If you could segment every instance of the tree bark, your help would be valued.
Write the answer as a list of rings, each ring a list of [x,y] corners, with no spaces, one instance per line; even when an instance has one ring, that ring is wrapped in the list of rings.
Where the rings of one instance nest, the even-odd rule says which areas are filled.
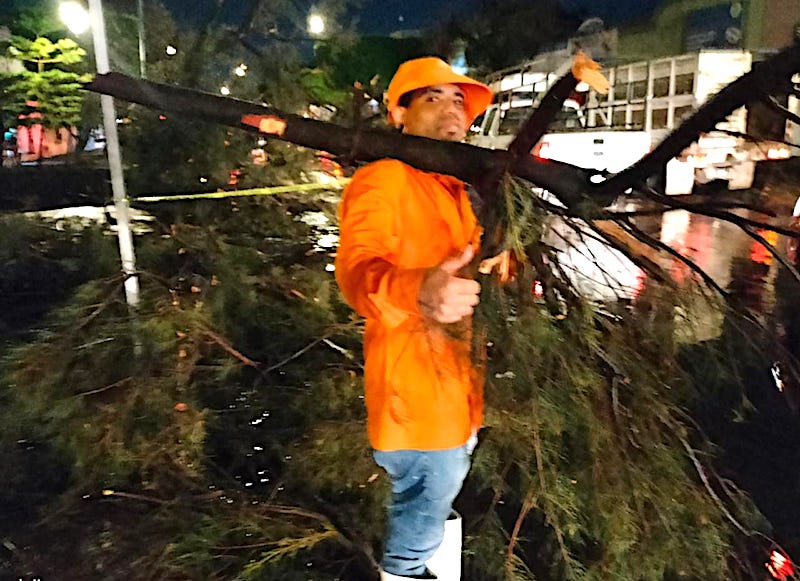
[[[513,161],[510,152],[502,150],[490,150],[463,143],[453,143],[381,130],[369,129],[358,132],[351,128],[285,113],[270,107],[183,88],[136,79],[117,73],[96,76],[87,89],[161,111],[252,131],[258,128],[242,123],[243,116],[248,115],[271,117],[286,124],[282,134],[273,136],[302,146],[325,151],[359,161],[368,162],[384,158],[398,159],[422,170],[452,175],[469,183],[478,184],[487,175],[502,174],[508,167],[513,174],[555,193],[569,208],[579,203],[587,193],[590,185],[589,176],[596,173],[559,162],[534,160],[528,156]]]
[[[650,176],[657,174],[669,160],[678,155],[704,132],[708,131],[737,108],[768,97],[790,85],[792,74],[800,69],[800,43],[796,43],[764,61],[755,64],[751,71],[724,88],[647,155],[629,168],[599,184],[592,183],[590,179],[597,171],[579,168],[562,162],[540,160],[519,153],[545,131],[534,118],[543,119],[545,115],[534,113],[514,151],[489,150],[462,143],[445,142],[373,129],[360,131],[283,112],[269,107],[183,88],[136,79],[117,73],[99,75],[85,88],[157,110],[253,131],[259,129],[242,121],[245,115],[269,117],[281,127],[272,136],[303,146],[345,156],[353,160],[367,162],[383,158],[394,158],[426,171],[449,174],[476,185],[486,204],[494,204],[497,190],[494,186],[505,173],[524,179],[554,194],[570,211],[571,215],[580,216],[586,203],[595,208],[606,206],[628,189],[642,187]],[[568,74],[557,86],[568,88],[574,81]]]

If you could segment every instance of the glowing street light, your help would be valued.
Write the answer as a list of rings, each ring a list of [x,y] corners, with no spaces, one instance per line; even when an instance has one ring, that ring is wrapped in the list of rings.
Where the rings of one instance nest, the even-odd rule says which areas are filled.
[[[88,12],[80,2],[69,0],[71,1],[62,2],[59,6],[59,14],[60,18],[73,34],[80,35],[84,33],[89,29],[90,23],[90,16]]]
[[[315,14],[311,14],[308,19],[308,30],[311,34],[315,35],[319,35],[323,33],[325,29],[325,22],[321,15]]]
[[[227,85],[223,85],[220,89],[220,93],[224,96],[228,96],[231,94],[231,90],[230,89]]]
[[[239,77],[245,77],[247,73],[248,68],[246,64],[243,63],[239,65],[234,69],[234,74]]]
[[[175,56],[178,52],[176,47],[172,45],[167,45],[165,50],[167,55],[170,56]]]

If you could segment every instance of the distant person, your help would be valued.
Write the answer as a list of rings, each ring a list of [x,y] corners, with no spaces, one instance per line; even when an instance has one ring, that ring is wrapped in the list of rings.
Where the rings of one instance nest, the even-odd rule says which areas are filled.
[[[459,273],[478,252],[480,230],[463,182],[453,177],[422,171],[396,160],[384,159],[360,168],[345,191],[341,206],[341,240],[336,260],[336,278],[347,301],[367,319],[364,339],[367,427],[376,462],[385,469],[393,486],[382,566],[382,579],[455,579],[460,573],[460,554],[434,567],[432,558],[444,537],[445,525],[470,466],[470,457],[483,416],[482,380],[471,362],[471,315],[479,300],[479,283]],[[390,122],[406,134],[453,142],[463,141],[472,120],[484,112],[493,98],[489,87],[453,71],[446,62],[429,56],[403,63],[391,81],[387,93]],[[445,325],[461,322],[461,336]]]

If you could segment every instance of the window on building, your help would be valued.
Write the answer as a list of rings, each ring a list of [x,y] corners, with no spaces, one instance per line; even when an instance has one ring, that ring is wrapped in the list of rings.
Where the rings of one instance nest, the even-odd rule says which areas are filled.
[[[582,128],[581,118],[577,110],[571,107],[564,107],[556,117],[551,125],[551,129],[555,130],[568,131],[580,129]]]
[[[654,109],[652,112],[652,129],[662,129],[667,127],[668,115],[668,111],[665,107],[664,109]]]
[[[669,96],[669,77],[663,77],[654,79],[653,84],[653,97],[656,98],[661,97],[665,97]]]
[[[615,71],[613,92],[614,91],[614,100],[628,100],[628,68],[617,68]]]
[[[631,68],[630,75],[630,99],[642,99],[646,98],[647,94],[648,66],[645,64],[637,66]]]
[[[653,97],[656,98],[669,96],[669,82],[671,71],[671,66],[669,62],[661,62],[653,65],[652,69],[653,85]]]
[[[684,119],[690,116],[693,111],[693,107],[689,106],[685,106],[681,107],[676,107],[674,111],[674,123],[676,126]]]
[[[639,108],[631,110],[631,122],[630,124],[632,129],[643,129],[645,125],[645,112],[643,108]]]
[[[647,79],[644,80],[636,81],[632,84],[631,91],[631,99],[642,99],[646,98],[647,94]]]
[[[694,94],[694,73],[687,73],[676,75],[675,80],[675,95]]]
[[[616,107],[613,112],[612,121],[612,127],[626,127],[626,107]]]

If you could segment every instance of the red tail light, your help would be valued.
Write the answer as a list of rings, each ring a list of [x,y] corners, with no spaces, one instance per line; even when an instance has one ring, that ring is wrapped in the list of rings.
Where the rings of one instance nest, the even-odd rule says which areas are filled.
[[[531,153],[533,157],[540,159],[550,159],[549,153],[550,147],[549,143],[545,141],[540,141],[533,149]]]
[[[782,581],[786,581],[795,575],[795,567],[791,560],[781,552],[777,550],[772,550],[768,561],[765,566],[770,574],[775,580]]]

